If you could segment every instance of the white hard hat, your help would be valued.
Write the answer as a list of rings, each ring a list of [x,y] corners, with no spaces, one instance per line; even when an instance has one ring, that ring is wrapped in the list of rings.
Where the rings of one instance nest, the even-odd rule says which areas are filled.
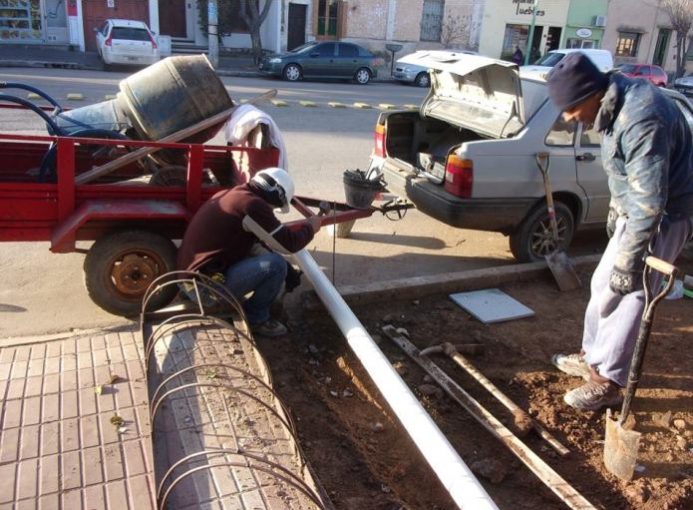
[[[273,167],[259,171],[252,177],[251,181],[259,187],[270,193],[277,193],[279,202],[281,205],[281,213],[288,213],[290,210],[290,203],[294,195],[294,184],[292,179],[286,171],[277,167]]]

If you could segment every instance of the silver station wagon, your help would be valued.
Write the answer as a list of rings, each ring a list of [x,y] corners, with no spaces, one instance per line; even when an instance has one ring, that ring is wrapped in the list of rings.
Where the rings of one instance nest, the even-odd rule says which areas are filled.
[[[521,76],[515,64],[473,55],[459,55],[442,58],[424,57],[419,63],[430,70],[431,88],[418,111],[381,112],[375,128],[375,147],[371,160],[371,168],[381,169],[390,192],[409,200],[424,213],[453,227],[500,232],[509,236],[511,250],[516,259],[523,262],[539,260],[555,249],[548,216],[542,175],[537,165],[536,154],[542,152],[549,153],[549,174],[554,197],[561,247],[568,248],[576,230],[603,226],[606,220],[610,196],[600,154],[600,137],[593,128],[575,123],[565,123],[548,97],[546,81],[536,75]],[[693,125],[693,114],[690,103],[680,94],[667,90],[687,115],[689,123]]]

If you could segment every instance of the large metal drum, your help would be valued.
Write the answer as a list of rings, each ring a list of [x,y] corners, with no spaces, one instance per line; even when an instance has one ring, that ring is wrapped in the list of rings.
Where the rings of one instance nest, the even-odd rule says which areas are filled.
[[[192,125],[232,107],[233,103],[223,84],[205,55],[168,57],[128,77],[119,84],[120,91],[117,96],[118,103],[129,118],[141,138],[147,140],[158,140]],[[201,143],[212,137],[215,131],[202,134],[185,141]]]

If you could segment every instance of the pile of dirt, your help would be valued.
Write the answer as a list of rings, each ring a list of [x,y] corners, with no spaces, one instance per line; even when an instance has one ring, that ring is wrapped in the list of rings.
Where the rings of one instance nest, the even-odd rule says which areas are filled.
[[[383,303],[353,309],[465,462],[473,469],[500,509],[536,508],[559,509],[567,507],[495,438],[429,380],[423,371],[380,332],[385,323],[406,328],[413,343],[421,348],[442,343],[482,342],[485,346],[485,354],[468,358],[505,393],[540,422],[572,452],[562,458],[539,437],[531,434],[522,440],[597,508],[665,510],[693,508],[693,351],[689,340],[693,338],[692,299],[665,301],[659,306],[644,366],[644,373],[632,410],[642,435],[636,477],[626,484],[607,472],[603,466],[604,412],[577,412],[563,403],[561,395],[583,381],[558,372],[549,363],[552,354],[579,350],[583,315],[588,297],[588,288],[561,293],[549,278],[528,283],[504,286],[502,290],[535,311],[533,318],[486,325],[468,315],[445,295],[423,296],[419,300]],[[419,453],[327,314],[316,313],[293,319],[291,338],[260,341],[260,347],[270,363],[279,393],[294,414],[306,455],[337,509],[450,509],[456,507]],[[434,356],[433,360],[506,425],[512,425],[512,415],[446,356]],[[693,274],[693,256],[681,261],[682,268]],[[580,275],[586,283],[590,274]]]

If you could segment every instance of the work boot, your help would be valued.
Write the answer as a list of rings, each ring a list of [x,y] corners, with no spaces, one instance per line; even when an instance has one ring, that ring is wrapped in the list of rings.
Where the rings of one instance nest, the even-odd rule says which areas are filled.
[[[590,381],[591,376],[590,373],[590,367],[584,359],[584,356],[578,353],[572,354],[556,354],[552,356],[551,361],[553,365],[561,371],[567,374],[583,378],[586,381]]]
[[[622,403],[623,397],[619,387],[610,381],[605,383],[590,381],[577,388],[569,391],[565,394],[563,399],[565,403],[574,408],[580,410],[585,410],[596,411],[603,407],[617,406]]]
[[[289,331],[282,323],[275,319],[271,318],[261,324],[251,325],[251,330],[253,334],[262,336],[271,337],[276,337],[284,335]]]

